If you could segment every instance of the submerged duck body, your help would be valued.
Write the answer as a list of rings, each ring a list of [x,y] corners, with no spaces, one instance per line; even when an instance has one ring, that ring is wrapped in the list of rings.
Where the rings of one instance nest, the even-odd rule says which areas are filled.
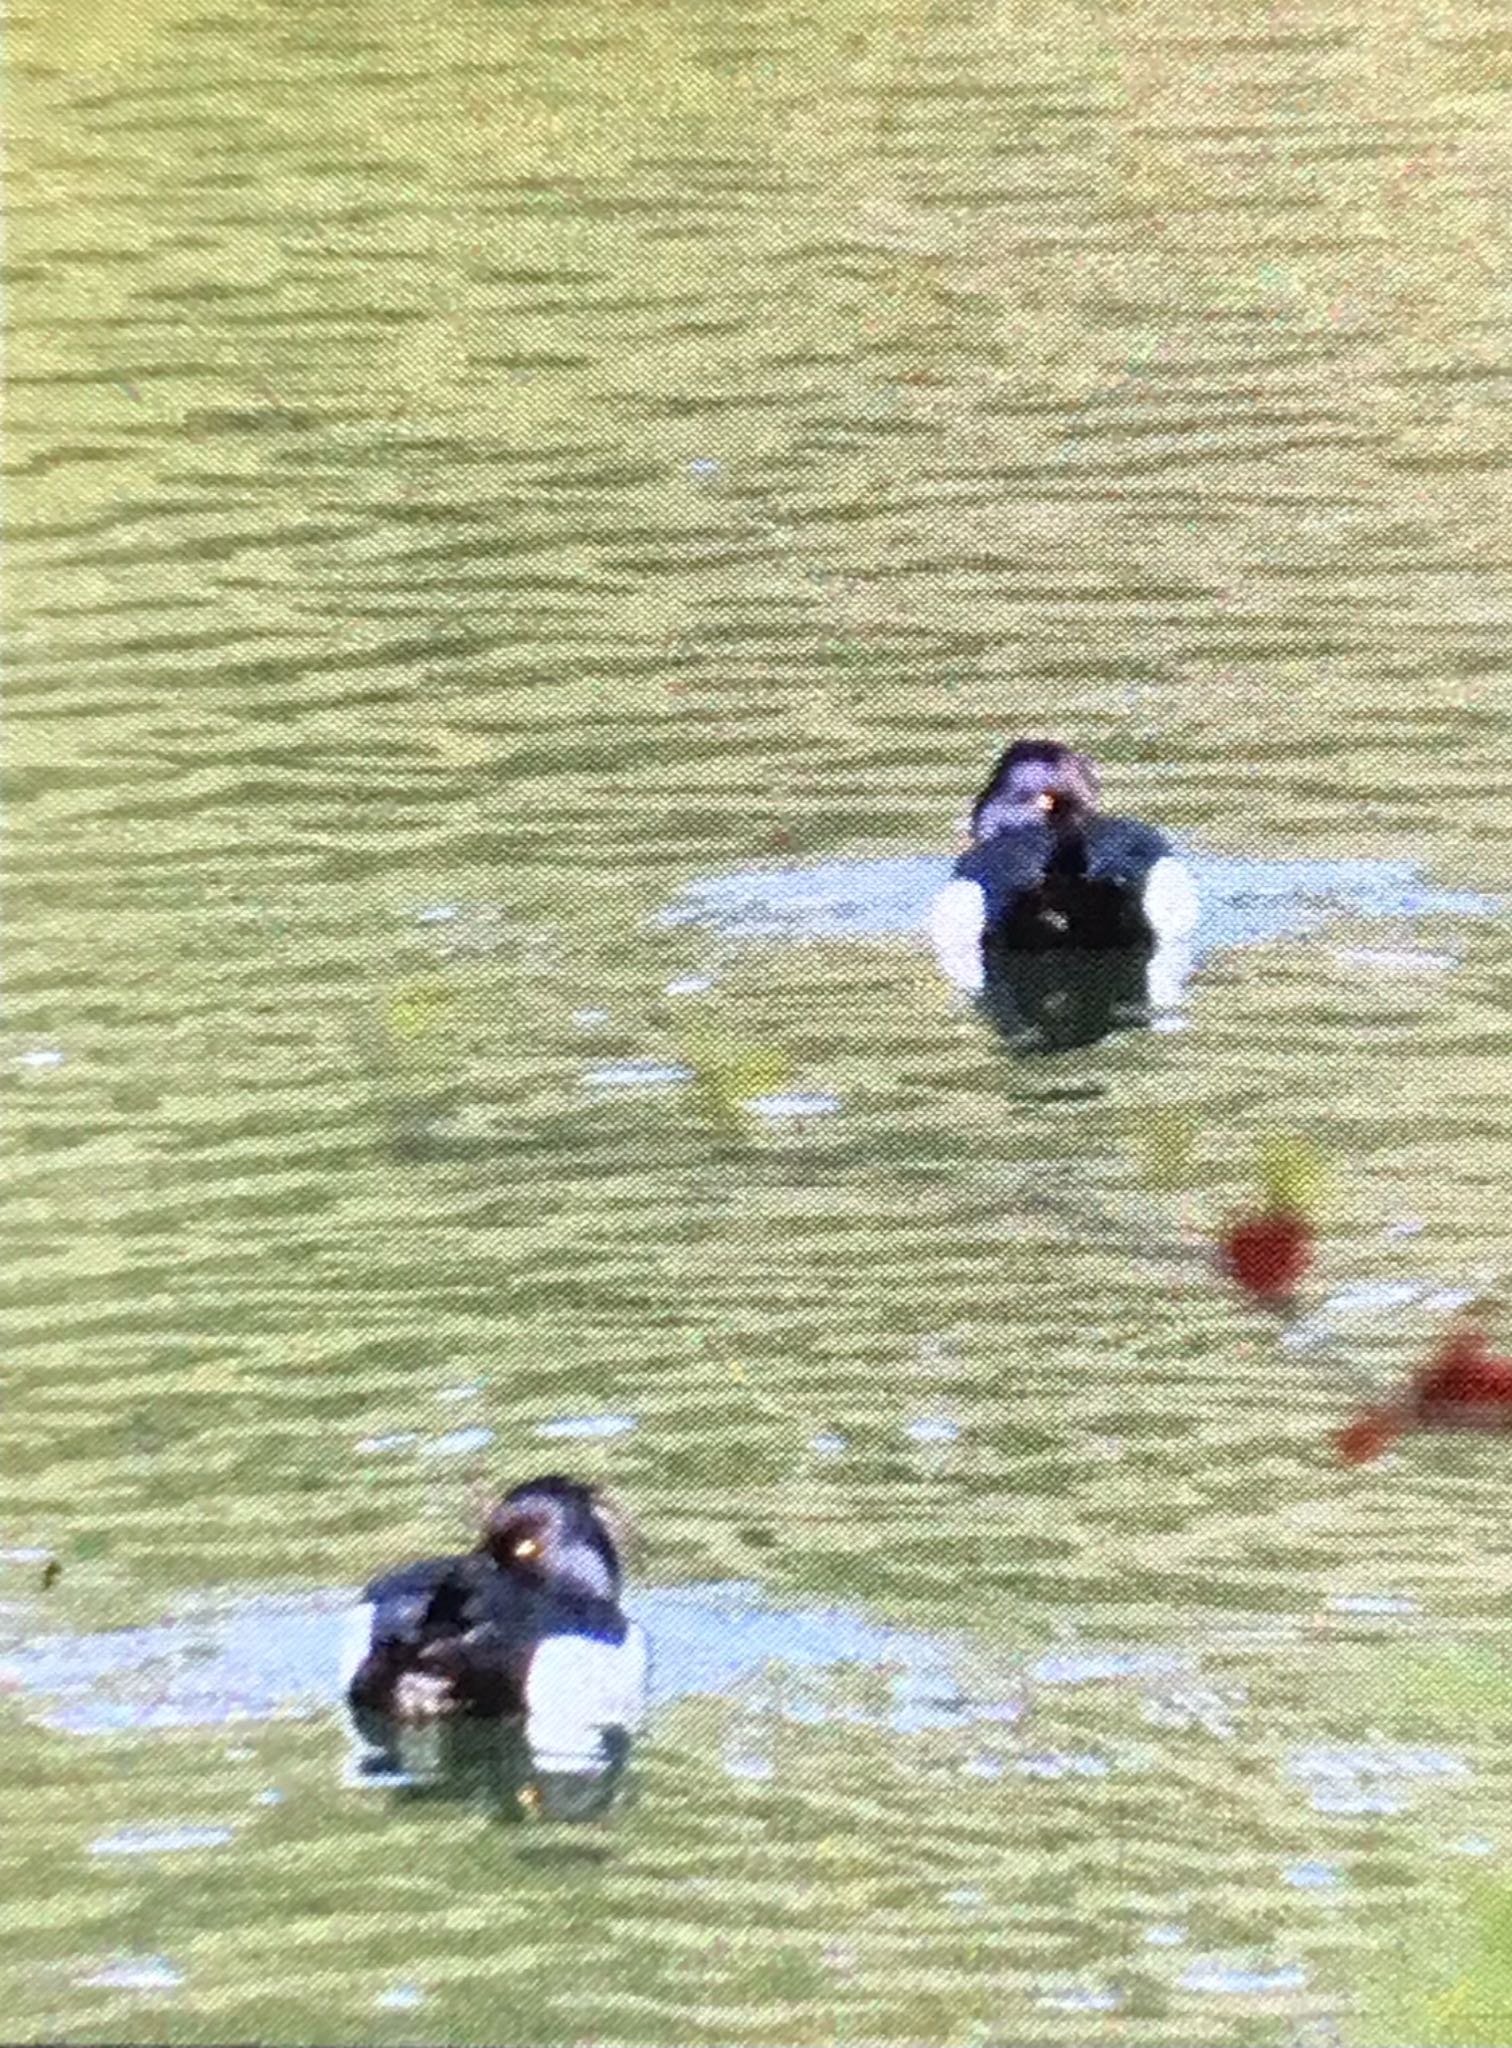
[[[559,1780],[613,1784],[644,1713],[648,1653],[643,1632],[620,1610],[621,1566],[609,1522],[593,1489],[559,1475],[545,1475],[514,1488],[488,1516],[480,1544],[472,1552],[417,1561],[376,1578],[365,1590],[349,1646],[347,1699],[355,1730],[368,1749],[358,1772],[373,1781],[401,1772],[404,1731],[430,1723],[507,1723],[521,1739],[521,1761],[539,1788]]]
[[[1029,956],[1114,956],[1151,961],[1151,996],[1173,977],[1171,956],[1156,965],[1156,956],[1186,939],[1196,923],[1196,889],[1164,832],[1146,822],[1101,812],[1097,774],[1088,758],[1052,740],[1022,740],[1005,750],[972,810],[969,843],[933,907],[930,927],[942,969],[958,986],[978,993],[995,978],[1022,979]]]

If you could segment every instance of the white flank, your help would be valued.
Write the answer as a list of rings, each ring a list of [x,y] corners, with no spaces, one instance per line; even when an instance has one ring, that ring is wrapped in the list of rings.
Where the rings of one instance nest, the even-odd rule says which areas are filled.
[[[607,1761],[603,1737],[614,1728],[634,1735],[644,1719],[648,1664],[647,1642],[642,1628],[632,1623],[621,1645],[570,1635],[548,1637],[532,1658],[526,1683],[527,1739],[536,1769],[559,1772],[601,1770]]]
[[[984,977],[981,943],[986,921],[986,900],[980,885],[963,877],[951,880],[934,899],[930,914],[930,934],[941,970],[955,988],[974,993],[982,989]]]
[[[1199,911],[1198,893],[1190,871],[1182,861],[1166,855],[1155,862],[1146,879],[1143,900],[1144,912],[1157,939],[1163,942],[1188,936],[1196,927]]]

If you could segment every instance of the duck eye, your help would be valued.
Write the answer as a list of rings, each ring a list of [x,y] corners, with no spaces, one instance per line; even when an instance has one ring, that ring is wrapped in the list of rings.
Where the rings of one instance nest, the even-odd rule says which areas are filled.
[[[1053,792],[1044,791],[1036,799],[1037,807],[1046,813],[1053,812],[1057,807],[1057,798]]]
[[[540,1546],[536,1539],[529,1537],[525,1537],[516,1542],[512,1548],[512,1555],[516,1558],[528,1558],[536,1556],[539,1552]]]

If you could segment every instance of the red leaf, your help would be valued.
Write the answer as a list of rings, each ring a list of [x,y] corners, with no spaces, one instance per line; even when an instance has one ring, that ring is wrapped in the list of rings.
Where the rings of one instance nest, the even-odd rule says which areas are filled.
[[[1313,1231],[1307,1219],[1293,1209],[1273,1208],[1240,1217],[1227,1228],[1220,1246],[1224,1269],[1244,1290],[1259,1299],[1272,1302],[1288,1298],[1313,1257]]]
[[[1364,1463],[1380,1456],[1402,1435],[1408,1424],[1401,1410],[1396,1408],[1381,1408],[1366,1411],[1337,1432],[1334,1441],[1338,1455],[1345,1463]]]
[[[1450,1332],[1437,1355],[1419,1375],[1413,1386],[1413,1401],[1420,1422],[1430,1424],[1506,1427],[1512,1417],[1512,1361],[1491,1353],[1485,1333],[1473,1324],[1463,1324]],[[1474,1418],[1456,1411],[1478,1411]]]

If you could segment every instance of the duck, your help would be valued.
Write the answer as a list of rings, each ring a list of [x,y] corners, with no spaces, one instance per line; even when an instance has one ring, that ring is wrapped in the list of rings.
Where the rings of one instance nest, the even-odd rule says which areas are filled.
[[[356,1764],[358,1782],[407,1782],[402,1755],[406,1731],[435,1723],[504,1723],[520,1740],[522,1804],[573,1806],[572,1786],[613,1787],[644,1717],[649,1654],[644,1633],[621,1609],[623,1574],[614,1516],[596,1487],[553,1472],[516,1484],[485,1516],[478,1544],[468,1552],[419,1560],[386,1572],[366,1585],[348,1636],[343,1672],[349,1717],[365,1752]]]
[[[1145,956],[1150,1000],[1162,1007],[1179,987],[1186,963],[1184,948],[1198,921],[1198,899],[1191,873],[1163,831],[1143,821],[1102,811],[1100,774],[1089,757],[1056,739],[1016,739],[1001,753],[970,812],[967,844],[931,908],[930,931],[940,968],[956,988],[981,994],[998,968],[1011,974],[1028,956],[1078,958],[1100,955]]]

